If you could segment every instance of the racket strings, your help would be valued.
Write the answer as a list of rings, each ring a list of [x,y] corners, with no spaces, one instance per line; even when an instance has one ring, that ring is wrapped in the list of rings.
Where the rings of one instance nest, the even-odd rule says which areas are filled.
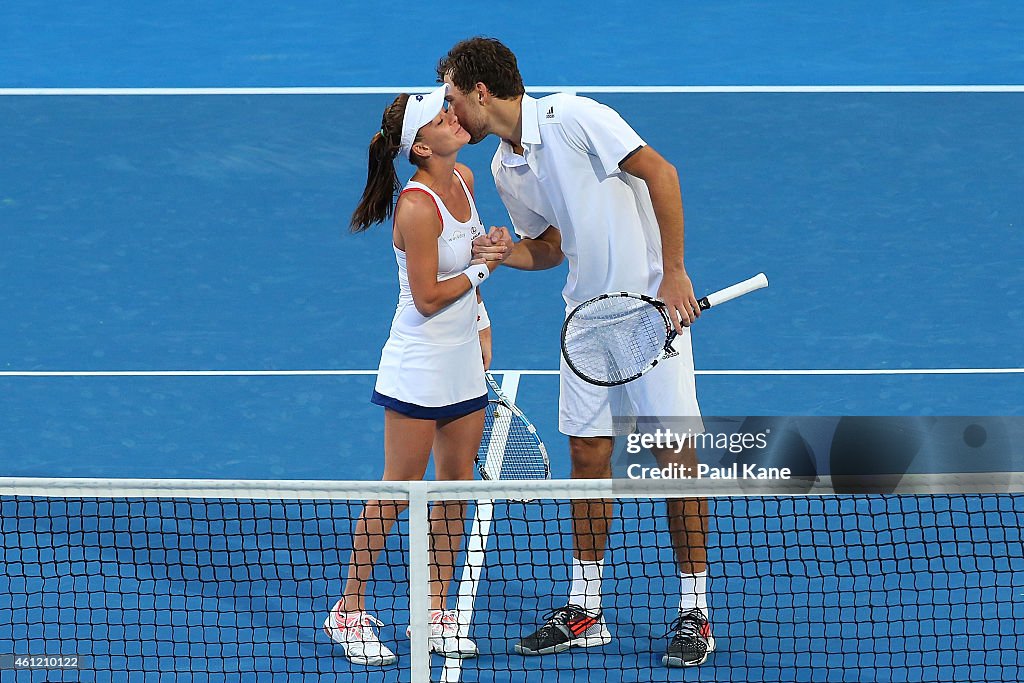
[[[664,320],[659,310],[649,302],[627,297],[611,297],[596,300],[577,309],[567,323],[565,337],[565,353],[580,374],[605,382],[616,382],[639,375],[658,355],[666,343],[667,335]]]
[[[484,432],[480,448],[479,457],[490,480],[526,479],[547,479],[549,474],[546,457],[536,432],[524,420],[498,401],[490,400],[486,408]]]

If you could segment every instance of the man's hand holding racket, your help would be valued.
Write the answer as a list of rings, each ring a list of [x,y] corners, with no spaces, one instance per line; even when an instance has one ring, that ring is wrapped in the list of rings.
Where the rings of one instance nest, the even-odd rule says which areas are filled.
[[[563,355],[569,368],[583,380],[599,386],[616,386],[635,380],[653,368],[663,359],[677,354],[671,345],[679,329],[679,320],[662,300],[642,294],[626,292],[609,292],[584,302],[570,312],[563,326],[561,338]],[[769,285],[767,276],[760,274],[697,300],[695,309],[706,310]]]
[[[700,309],[691,280],[685,270],[681,266],[678,270],[666,271],[659,289],[657,298],[665,304],[666,310],[677,334],[682,332],[682,327],[689,327],[700,315]]]

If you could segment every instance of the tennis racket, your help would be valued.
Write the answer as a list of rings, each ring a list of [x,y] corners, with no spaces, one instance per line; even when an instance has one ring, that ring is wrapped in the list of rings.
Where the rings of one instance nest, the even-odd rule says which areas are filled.
[[[616,386],[635,380],[652,369],[663,359],[677,354],[671,345],[677,335],[665,304],[654,297],[625,292],[603,294],[581,304],[571,311],[563,326],[561,338],[562,353],[570,369],[586,382],[602,386]],[[769,285],[764,272],[754,277],[703,297],[698,302],[700,309],[705,310]]]
[[[546,449],[535,428],[518,407],[506,397],[490,372],[486,372],[484,377],[497,398],[489,400],[486,409],[483,436],[476,460],[477,468],[484,480],[537,480],[550,478],[550,468]]]

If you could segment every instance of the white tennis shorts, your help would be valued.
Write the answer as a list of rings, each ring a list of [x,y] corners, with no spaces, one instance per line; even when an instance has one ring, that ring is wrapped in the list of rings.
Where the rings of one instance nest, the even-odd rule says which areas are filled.
[[[564,435],[581,437],[626,435],[635,431],[638,417],[652,419],[644,421],[646,425],[664,418],[666,429],[679,424],[677,417],[698,418],[687,422],[695,433],[701,433],[703,429],[696,394],[693,356],[689,328],[684,328],[683,333],[674,340],[673,347],[679,355],[660,361],[657,366],[638,379],[620,386],[604,387],[591,384],[578,377],[567,365],[563,356],[560,369],[559,429]]]

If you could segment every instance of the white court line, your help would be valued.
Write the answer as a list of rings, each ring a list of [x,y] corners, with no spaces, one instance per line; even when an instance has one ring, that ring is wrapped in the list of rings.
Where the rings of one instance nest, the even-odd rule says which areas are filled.
[[[40,378],[45,377],[260,377],[283,376],[370,376],[378,374],[376,370],[356,370],[337,369],[333,370],[214,370],[144,371],[0,371],[0,377]],[[915,375],[970,375],[993,374],[1024,374],[1024,368],[919,368],[915,369],[777,369],[695,370],[697,376],[800,376]],[[495,374],[511,374],[538,376],[559,374],[559,370],[493,370]]]
[[[793,375],[797,376],[834,375],[959,375],[982,374],[1024,374],[1024,368],[939,368],[925,369],[920,369],[798,369],[768,370],[699,370],[695,371],[697,375],[742,375],[747,376],[770,375]]]
[[[604,93],[637,94],[676,93],[1003,93],[1024,92],[1024,85],[1005,84],[979,85],[760,85],[730,86],[714,85],[704,86],[670,85],[632,86],[606,85],[538,85],[525,87],[528,92]],[[302,95],[358,95],[410,93],[423,93],[431,91],[436,85],[423,86],[281,87],[219,87],[171,88],[0,88],[0,96],[194,96],[227,95],[273,96]]]
[[[467,636],[471,625],[477,591],[481,578],[487,543],[493,518],[493,501],[485,499],[477,501],[476,512],[467,547],[465,564],[459,586],[457,605],[460,632]],[[510,422],[495,420],[494,426],[497,431],[492,433],[486,456],[487,471],[500,473]],[[502,373],[501,389],[508,401],[514,403],[518,390],[520,374],[514,371]],[[457,683],[461,675],[461,659],[446,659],[441,679],[441,683]]]
[[[188,377],[230,377],[234,376],[249,377],[272,376],[289,376],[376,375],[378,370],[212,370],[208,371],[194,370],[182,370],[178,371],[0,371],[0,377]]]

